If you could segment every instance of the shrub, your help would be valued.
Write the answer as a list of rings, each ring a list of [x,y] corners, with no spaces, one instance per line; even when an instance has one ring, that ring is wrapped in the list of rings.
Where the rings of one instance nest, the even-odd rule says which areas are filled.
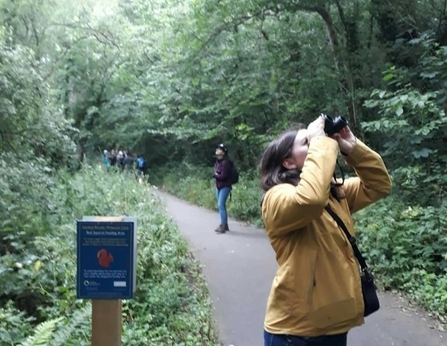
[[[132,215],[138,219],[138,244],[137,289],[134,300],[123,301],[123,345],[182,345],[187,346],[216,345],[207,288],[196,262],[191,256],[186,243],[175,224],[165,213],[158,198],[145,186],[138,184],[132,176],[106,172],[99,167],[87,167],[73,177],[67,173],[59,173],[53,177],[54,183],[45,196],[44,203],[49,203],[51,212],[45,223],[36,223],[34,232],[22,231],[20,238],[14,239],[15,251],[5,253],[0,259],[0,282],[3,288],[0,311],[0,345],[74,345],[79,346],[90,345],[90,327],[91,307],[89,301],[77,300],[75,288],[76,262],[75,221],[85,215]],[[12,239],[11,232],[3,235]],[[10,219],[12,226],[17,222]]]
[[[381,201],[357,214],[356,218],[359,242],[385,289],[401,289],[411,298],[439,316],[447,314],[447,206],[442,206],[438,208],[414,206],[410,207],[400,202],[395,196]]]

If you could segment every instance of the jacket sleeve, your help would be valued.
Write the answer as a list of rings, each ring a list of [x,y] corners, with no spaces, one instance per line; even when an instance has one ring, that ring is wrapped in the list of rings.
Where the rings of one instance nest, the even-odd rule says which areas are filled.
[[[298,185],[294,186],[290,184],[281,184],[274,187],[266,193],[262,207],[262,213],[266,230],[269,235],[273,237],[282,235],[299,229],[304,227],[322,214],[325,206],[327,205],[329,198],[331,180],[334,172],[338,150],[338,143],[334,140],[325,136],[321,136],[311,140]]]
[[[344,184],[346,199],[351,213],[354,213],[366,207],[384,197],[390,193],[392,185],[391,179],[383,161],[379,154],[367,147],[364,143],[357,139],[357,143],[355,149],[349,156],[345,157],[345,162],[354,168],[356,173],[357,177],[347,179]]]
[[[229,160],[226,159],[221,162],[221,170],[220,172],[216,171],[214,175],[215,179],[219,181],[225,181],[228,179],[230,171],[230,164]]]

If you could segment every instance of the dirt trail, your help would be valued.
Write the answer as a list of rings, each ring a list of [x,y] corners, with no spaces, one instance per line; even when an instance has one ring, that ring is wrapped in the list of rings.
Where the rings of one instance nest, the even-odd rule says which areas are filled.
[[[264,231],[233,220],[229,223],[231,232],[221,235],[216,235],[214,230],[219,220],[218,213],[195,206],[157,190],[157,194],[166,202],[168,210],[191,245],[192,250],[201,262],[210,290],[221,340],[224,346],[263,346],[263,323],[268,293],[277,267],[274,255]],[[379,311],[366,319],[366,324],[349,332],[349,346],[447,346],[447,333],[442,333],[433,328],[434,322],[423,313],[410,307],[406,302],[395,295],[383,292],[380,296],[382,307]]]

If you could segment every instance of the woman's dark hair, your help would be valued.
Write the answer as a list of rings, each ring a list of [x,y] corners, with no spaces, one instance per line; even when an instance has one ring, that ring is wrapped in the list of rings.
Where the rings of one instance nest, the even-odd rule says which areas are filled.
[[[283,165],[284,160],[291,157],[294,143],[298,130],[290,130],[283,133],[276,139],[269,143],[262,156],[259,167],[261,176],[261,186],[264,191],[267,191],[274,186],[283,183],[290,183],[296,185],[298,184],[300,173],[298,170],[288,170]]]
[[[269,143],[262,156],[259,167],[261,178],[261,186],[265,193],[266,192],[273,187],[282,183],[288,183],[296,186],[299,183],[301,171],[297,170],[292,170],[286,169],[283,165],[283,161],[291,157],[294,143],[297,134],[300,129],[305,128],[300,123],[297,130],[290,130],[281,134],[278,138]],[[345,198],[343,187],[331,183],[330,193],[338,200]]]

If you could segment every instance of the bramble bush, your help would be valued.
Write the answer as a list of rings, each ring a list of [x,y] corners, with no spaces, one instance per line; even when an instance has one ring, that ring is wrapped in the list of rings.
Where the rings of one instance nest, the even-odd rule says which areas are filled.
[[[33,178],[23,180],[24,176],[13,172],[0,178],[0,184],[4,187],[5,197],[1,202],[4,207],[11,205],[10,214],[3,214],[3,226],[1,232],[0,282],[2,289],[0,300],[0,345],[90,346],[91,306],[89,301],[77,300],[75,289],[76,265],[75,220],[85,215],[131,215],[138,219],[138,246],[137,289],[135,299],[123,301],[123,332],[122,341],[124,345],[164,345],[202,346],[217,345],[206,284],[199,269],[176,225],[166,214],[159,199],[149,190],[148,186],[138,184],[132,176],[105,171],[100,167],[84,166],[77,175],[61,172],[46,175],[38,170]],[[24,206],[23,213],[14,206],[15,186],[24,186],[23,191],[29,191],[29,196],[23,195],[19,203]]]
[[[447,313],[447,206],[431,207],[409,206],[400,201],[396,195],[392,195],[357,213],[355,219],[357,225],[359,244],[381,284],[386,290],[397,289],[406,293],[411,300],[420,304],[442,319]],[[189,167],[181,176],[174,171],[161,169],[153,173],[158,179],[157,183],[171,193],[185,200],[216,211],[215,184],[210,178],[210,168]],[[250,222],[258,226],[263,226],[260,214],[260,201],[262,194],[259,184],[259,180],[254,173],[242,174],[239,183],[233,187],[233,198],[227,203],[230,217]]]

